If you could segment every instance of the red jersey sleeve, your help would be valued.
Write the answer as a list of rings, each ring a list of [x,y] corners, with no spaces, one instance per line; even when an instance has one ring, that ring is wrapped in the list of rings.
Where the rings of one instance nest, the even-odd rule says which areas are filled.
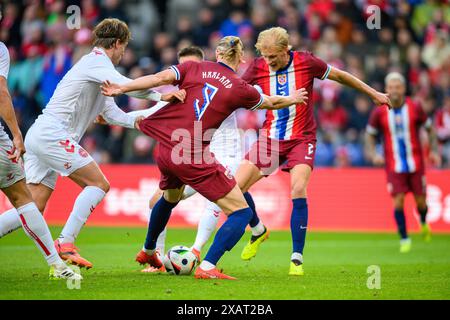
[[[235,104],[240,107],[247,109],[254,110],[258,109],[260,107],[264,100],[263,96],[260,93],[256,88],[244,82],[243,81],[238,90],[236,90],[234,94],[236,99]]]
[[[311,53],[310,52],[306,52],[306,60],[313,76],[315,78],[322,79],[320,80],[325,80],[328,76],[329,72],[331,71],[331,67],[322,60],[318,58]]]
[[[377,135],[379,132],[381,128],[380,119],[380,113],[381,107],[377,107],[371,112],[368,123],[366,128],[366,132],[373,135]]]
[[[241,78],[246,82],[249,84],[255,84],[255,76],[256,72],[255,67],[255,58],[242,76]]]
[[[176,65],[172,65],[169,69],[171,69],[175,74],[175,79],[176,79],[173,85],[178,85],[183,82],[185,78],[188,71],[192,71],[198,63],[192,61],[188,61],[181,64]]]

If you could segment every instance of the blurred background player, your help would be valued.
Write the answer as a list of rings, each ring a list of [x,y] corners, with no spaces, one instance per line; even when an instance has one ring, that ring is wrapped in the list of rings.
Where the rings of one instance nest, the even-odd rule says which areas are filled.
[[[50,267],[50,278],[58,278],[78,280],[82,279],[81,275],[77,274],[64,263],[59,256],[53,244],[52,236],[44,219],[33,201],[32,197],[24,181],[25,177],[21,163],[21,158],[25,151],[22,135],[18,125],[12,104],[10,95],[6,83],[9,71],[10,60],[8,50],[4,43],[0,41],[0,117],[3,119],[10,130],[13,137],[13,141],[11,141],[0,123],[0,188],[7,197],[15,209],[12,216],[8,216],[0,221],[0,238],[14,230],[10,228],[11,222],[7,220],[18,221],[26,234],[36,245],[43,255]]]
[[[436,165],[440,165],[441,159],[438,153],[438,146],[437,137],[432,127],[431,122],[419,104],[415,103],[411,98],[406,96],[406,85],[405,78],[400,73],[392,72],[387,75],[385,79],[386,91],[390,97],[392,110],[385,106],[373,110],[370,117],[366,132],[366,151],[369,158],[377,166],[385,165],[389,191],[394,201],[394,215],[400,237],[400,253],[410,252],[411,246],[411,240],[408,236],[404,210],[405,195],[409,192],[413,193],[420,217],[421,231],[426,241],[431,240],[431,230],[426,221],[427,210],[426,195],[425,162],[419,135],[422,126],[427,130],[431,147],[430,158]],[[376,137],[379,133],[383,135],[384,157],[376,153]]]
[[[261,32],[255,45],[261,56],[253,61],[246,71],[242,78],[250,84],[258,85],[266,95],[288,95],[294,90],[305,87],[309,98],[306,105],[293,105],[288,108],[277,110],[268,110],[263,128],[265,131],[247,154],[244,161],[237,171],[236,178],[247,201],[255,213],[250,223],[252,230],[252,236],[249,242],[244,248],[241,256],[243,260],[248,260],[255,256],[259,245],[267,236],[267,229],[263,226],[256,213],[253,200],[248,192],[249,188],[262,178],[271,174],[278,167],[274,162],[266,163],[260,155],[264,155],[282,165],[282,170],[289,172],[291,177],[291,194],[293,207],[291,217],[291,230],[293,245],[289,275],[303,275],[303,252],[308,221],[307,186],[313,169],[316,145],[316,122],[314,116],[312,97],[314,79],[330,79],[365,93],[378,105],[389,104],[389,99],[387,95],[377,91],[352,75],[329,65],[309,52],[291,50],[288,32],[280,27],[274,27]],[[272,148],[276,144],[279,150]],[[256,160],[251,157],[257,154]]]
[[[213,243],[204,259],[196,270],[195,277],[203,279],[218,278],[231,280],[236,279],[220,272],[215,265],[225,252],[231,250],[243,235],[245,228],[253,214],[230,172],[214,159],[208,148],[210,141],[204,137],[205,132],[218,127],[232,112],[241,107],[253,110],[260,108],[272,109],[285,107],[294,103],[302,103],[306,93],[303,89],[295,91],[286,97],[276,96],[273,101],[238,77],[235,72],[242,60],[243,52],[243,44],[238,37],[229,36],[221,39],[216,50],[216,62],[186,62],[154,75],[139,78],[128,84],[120,85],[104,82],[103,91],[105,95],[117,95],[133,90],[151,88],[165,84],[179,84],[181,89],[186,89],[186,102],[172,104],[140,122],[139,126],[142,131],[160,141],[158,165],[162,174],[160,186],[164,193],[152,210],[147,236],[143,249],[138,254],[136,260],[141,263],[147,263],[159,269],[162,263],[156,253],[156,240],[168,222],[172,210],[182,198],[184,186],[188,184],[209,200],[216,203],[228,217],[217,233]],[[173,139],[174,133],[187,134],[178,141]],[[193,133],[200,123],[202,128]]]
[[[109,190],[109,183],[94,159],[78,143],[88,127],[100,113],[110,123],[133,129],[138,118],[128,115],[119,108],[112,98],[104,97],[100,91],[100,84],[108,78],[121,83],[132,81],[115,70],[114,66],[119,63],[130,38],[130,31],[125,23],[117,19],[105,19],[97,25],[93,32],[95,47],[68,71],[57,87],[46,107],[27,133],[25,140],[27,151],[25,155],[25,170],[28,187],[39,210],[43,213],[47,203],[55,187],[58,175],[67,176],[83,189],[76,199],[73,209],[55,245],[61,257],[71,263],[86,268],[92,267],[92,263],[80,256],[74,242],[91,213]],[[0,225],[9,218],[10,223],[9,230],[14,230],[20,227],[20,221],[13,219],[16,215],[13,209],[0,215]],[[160,101],[162,94],[152,91],[128,93],[137,97]],[[167,94],[163,98],[172,99],[173,95]]]

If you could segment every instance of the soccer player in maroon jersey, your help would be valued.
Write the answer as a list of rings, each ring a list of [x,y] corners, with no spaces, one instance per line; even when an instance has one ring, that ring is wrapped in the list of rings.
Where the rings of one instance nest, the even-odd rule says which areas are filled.
[[[395,218],[400,236],[400,252],[405,253],[411,250],[411,241],[407,233],[404,211],[404,205],[405,193],[413,192],[420,218],[421,227],[424,238],[428,241],[432,238],[430,228],[426,221],[427,208],[426,199],[426,190],[424,158],[418,132],[422,126],[427,129],[431,144],[430,159],[439,166],[440,162],[440,157],[437,150],[438,146],[437,137],[432,127],[431,119],[429,119],[421,107],[410,98],[405,96],[406,88],[405,79],[400,73],[392,72],[386,76],[385,85],[391,101],[392,111],[386,105],[373,110],[370,117],[366,132],[366,153],[375,165],[385,165],[388,183],[388,189],[393,199]],[[383,134],[384,156],[377,154],[375,146],[376,141],[375,137],[379,134]]]
[[[263,93],[269,95],[287,95],[298,88],[305,88],[308,93],[309,99],[306,105],[293,104],[288,108],[277,110],[268,110],[262,133],[257,141],[252,147],[236,174],[236,179],[249,205],[254,209],[254,204],[248,189],[263,177],[267,176],[278,167],[272,163],[264,164],[261,158],[252,159],[250,155],[255,154],[255,150],[259,150],[259,154],[267,154],[269,158],[274,159],[283,164],[282,169],[289,172],[291,177],[291,194],[293,205],[291,220],[291,231],[293,243],[293,252],[291,256],[290,275],[303,275],[303,255],[308,217],[308,210],[306,190],[313,167],[316,144],[316,122],[314,118],[312,101],[311,97],[314,79],[330,79],[351,87],[369,95],[376,105],[389,104],[388,96],[375,90],[355,77],[344,71],[339,70],[327,64],[309,52],[295,51],[290,49],[288,32],[280,26],[263,31],[259,34],[256,47],[262,56],[252,62],[243,77],[249,84],[258,85],[262,88]],[[244,249],[241,256],[244,260],[248,260],[255,256],[259,245],[267,237],[268,232],[255,213],[250,223],[252,230],[252,238]],[[279,146],[277,150],[272,147],[273,143]]]
[[[294,91],[288,96],[266,96],[240,78],[235,71],[242,60],[243,46],[240,38],[229,36],[221,39],[216,50],[217,62],[186,62],[170,68],[157,74],[139,78],[123,86],[106,82],[102,89],[105,95],[116,95],[141,88],[146,89],[166,84],[175,84],[186,91],[186,101],[178,103],[172,103],[142,121],[139,125],[141,131],[159,141],[160,147],[157,163],[162,175],[159,188],[164,190],[164,194],[154,206],[150,219],[148,233],[144,246],[135,259],[142,264],[147,263],[158,269],[162,264],[155,252],[157,237],[166,226],[172,210],[180,200],[185,185],[189,185],[209,200],[216,203],[228,217],[226,221],[218,231],[211,247],[195,273],[196,278],[212,278],[235,279],[218,271],[215,265],[224,253],[232,249],[242,236],[253,214],[232,175],[214,159],[208,148],[213,131],[235,110],[242,107],[253,110],[260,108],[275,109],[305,102],[307,94],[304,89]]]

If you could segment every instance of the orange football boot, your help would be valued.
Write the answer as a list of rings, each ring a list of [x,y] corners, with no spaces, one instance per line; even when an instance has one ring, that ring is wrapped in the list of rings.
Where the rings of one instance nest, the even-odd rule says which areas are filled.
[[[198,279],[220,279],[233,280],[237,280],[237,278],[233,277],[227,275],[222,273],[215,268],[210,270],[204,270],[199,267],[198,266],[195,272],[195,278]]]
[[[145,251],[141,250],[136,256],[136,257],[135,261],[142,265],[148,264],[153,267],[158,269],[162,267],[164,265],[163,264],[159,258],[156,251],[151,255],[148,255]]]
[[[75,265],[81,268],[85,267],[87,269],[92,268],[93,264],[79,255],[78,251],[79,249],[72,243],[66,243],[62,244],[57,240],[55,240],[54,243],[56,250],[61,258],[62,259],[70,263],[70,264]]]

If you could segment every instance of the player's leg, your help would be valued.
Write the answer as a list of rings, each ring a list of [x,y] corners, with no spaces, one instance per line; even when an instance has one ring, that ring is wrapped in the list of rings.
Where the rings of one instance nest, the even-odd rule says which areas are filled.
[[[241,254],[241,258],[244,260],[249,260],[256,256],[258,250],[261,243],[268,238],[269,232],[257,215],[256,207],[252,197],[248,189],[264,177],[261,173],[260,169],[254,164],[247,160],[243,160],[236,173],[236,180],[243,193],[245,199],[252,211],[252,217],[249,223],[252,231],[252,236],[244,248]]]
[[[143,247],[136,257],[136,261],[141,264],[148,264],[155,268],[161,268],[163,264],[157,255],[156,250],[156,246],[158,237],[165,228],[169,220],[172,210],[178,203],[181,199],[184,187],[182,184],[180,188],[174,189],[170,189],[164,190],[164,195],[157,201],[152,210],[148,226],[148,229],[145,242]]]
[[[78,274],[74,273],[74,271],[66,266],[59,256],[54,246],[52,237],[49,229],[41,213],[36,205],[32,200],[32,196],[25,183],[24,179],[21,180],[8,187],[2,189],[2,190],[16,209],[15,215],[16,214],[26,235],[33,241],[41,252],[50,267],[50,278],[76,279],[80,280],[83,278]]]
[[[215,203],[208,201],[206,205],[205,209],[201,216],[198,226],[196,237],[195,241],[192,247],[192,250],[199,260],[200,262],[200,254],[204,246],[210,238],[212,234],[215,230],[219,219],[220,212],[222,211],[220,207],[218,207]]]
[[[165,242],[167,230],[167,228],[164,228],[164,229],[159,235],[157,239],[156,246],[156,252],[160,259],[162,260],[162,256],[164,256],[165,250]],[[159,200],[163,195],[164,192],[160,189],[158,188],[154,193],[151,198],[149,202],[149,221],[152,214],[152,211],[154,207]],[[150,265],[146,267],[140,272],[152,273],[157,272],[161,272],[165,271],[165,267],[163,266],[159,268],[156,268]]]
[[[290,169],[291,183],[291,194],[293,206],[292,211],[290,224],[293,247],[291,258],[291,266],[290,274],[295,275],[303,275],[303,270],[302,266],[303,262],[303,252],[305,244],[308,220],[307,188],[312,169],[308,164],[299,164]]]
[[[408,235],[405,216],[404,209],[404,205],[405,193],[397,193],[393,195],[394,209],[394,215],[397,226],[398,232],[400,236],[400,252],[405,253],[410,251],[411,247],[411,241]]]
[[[248,206],[239,187],[236,184],[231,191],[221,198],[215,201],[215,202],[228,217],[225,222],[218,231],[211,246],[208,251],[206,256],[197,269],[195,274],[196,278],[210,278],[235,279],[235,278],[227,276],[219,272],[216,267],[216,264],[226,251],[230,251],[240,239],[244,233],[246,227],[250,220],[252,215],[252,211]]]
[[[421,226],[421,230],[424,240],[428,242],[431,241],[431,229],[429,225],[426,220],[428,209],[426,201],[426,181],[425,176],[423,172],[417,172],[410,175],[410,188],[414,195],[415,200],[418,213],[419,213]]]
[[[98,166],[93,160],[70,173],[68,177],[83,189],[76,199],[72,210],[66,223],[63,228],[59,237],[55,242],[61,257],[65,260],[81,267],[92,268],[92,263],[80,256],[74,243],[86,221],[95,208],[101,201],[109,190],[109,183]]]

